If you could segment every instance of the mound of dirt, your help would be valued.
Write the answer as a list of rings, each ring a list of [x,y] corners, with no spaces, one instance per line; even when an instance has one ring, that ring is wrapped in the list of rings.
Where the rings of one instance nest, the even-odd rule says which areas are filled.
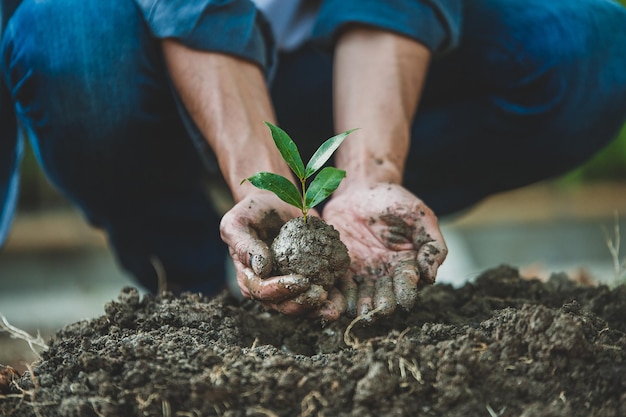
[[[276,268],[276,275],[299,274],[310,278],[315,285],[319,285],[328,290],[335,285],[336,281],[346,273],[350,265],[350,259],[347,248],[340,239],[339,232],[332,226],[317,216],[310,216],[306,222],[301,216],[290,220],[282,226],[278,235],[274,240],[271,246]]]
[[[440,284],[423,290],[412,312],[398,311],[393,317],[369,327],[352,326],[347,318],[322,328],[318,322],[265,312],[255,302],[240,302],[225,295],[209,300],[196,295],[147,297],[142,299],[132,287],[124,290],[117,301],[107,304],[103,317],[70,325],[56,333],[41,362],[32,365],[32,372],[17,376],[10,391],[0,396],[0,415],[7,416],[97,417],[102,416],[225,416],[229,417],[322,416],[625,416],[626,408],[626,287],[582,287],[557,274],[546,283],[521,279],[516,269],[503,266],[486,272],[473,283],[457,289]]]

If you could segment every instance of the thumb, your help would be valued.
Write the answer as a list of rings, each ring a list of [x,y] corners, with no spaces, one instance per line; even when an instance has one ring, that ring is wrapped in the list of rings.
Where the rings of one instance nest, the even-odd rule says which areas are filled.
[[[263,278],[269,277],[273,267],[273,258],[270,249],[266,243],[258,237],[257,232],[252,228],[245,224],[236,220],[235,216],[230,216],[227,214],[222,219],[220,226],[221,239],[229,246],[231,256],[245,266],[250,267],[255,274]]]

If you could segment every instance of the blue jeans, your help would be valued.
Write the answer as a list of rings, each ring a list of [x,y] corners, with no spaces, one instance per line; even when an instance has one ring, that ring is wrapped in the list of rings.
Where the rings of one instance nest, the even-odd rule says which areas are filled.
[[[219,237],[219,217],[205,191],[207,176],[217,176],[213,156],[173,92],[159,48],[159,41],[153,37],[132,1],[68,0],[40,1],[24,0],[9,22],[2,42],[2,73],[7,85],[0,85],[0,178],[15,166],[19,156],[16,119],[29,137],[47,177],[84,212],[91,223],[105,230],[121,264],[149,289],[156,289],[156,274],[149,259],[159,257],[174,288],[214,293],[223,287],[225,248]],[[626,10],[607,0],[471,0],[464,5],[461,45],[433,62],[413,130],[404,184],[441,215],[467,208],[492,193],[514,188],[565,172],[583,162],[612,139],[626,120]],[[271,90],[280,123],[298,142],[308,155],[332,132],[331,77],[332,57],[325,53],[307,46],[281,57]]]

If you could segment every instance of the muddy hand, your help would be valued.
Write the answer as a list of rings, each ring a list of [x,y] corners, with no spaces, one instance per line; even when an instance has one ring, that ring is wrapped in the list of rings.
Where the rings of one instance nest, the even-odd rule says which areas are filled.
[[[351,265],[349,272],[337,285],[345,299],[347,315],[354,316],[374,312],[374,316],[390,315],[398,305],[405,309],[412,308],[417,298],[418,284],[429,284],[434,283],[438,268],[445,260],[447,249],[434,214],[424,203],[406,189],[396,184],[382,184],[368,185],[361,183],[345,184],[341,192],[336,194],[324,209],[324,219],[338,230],[350,253]]]
[[[324,303],[328,294],[316,286],[312,288],[307,277],[296,275],[270,276],[273,268],[272,257],[269,245],[285,222],[298,215],[300,211],[285,204],[267,192],[259,192],[246,197],[225,214],[220,225],[221,237],[228,246],[235,266],[238,285],[243,296],[257,300],[266,307],[287,314],[297,315],[306,313]]]

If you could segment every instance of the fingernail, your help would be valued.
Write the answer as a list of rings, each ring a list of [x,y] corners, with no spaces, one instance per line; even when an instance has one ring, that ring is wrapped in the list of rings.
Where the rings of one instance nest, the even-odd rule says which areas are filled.
[[[250,262],[252,268],[256,274],[262,277],[267,277],[271,271],[267,271],[269,264],[269,260],[263,255],[258,254],[252,256]]]
[[[429,283],[432,284],[434,284],[436,280],[437,272],[438,272],[439,264],[435,262],[430,269]]]

